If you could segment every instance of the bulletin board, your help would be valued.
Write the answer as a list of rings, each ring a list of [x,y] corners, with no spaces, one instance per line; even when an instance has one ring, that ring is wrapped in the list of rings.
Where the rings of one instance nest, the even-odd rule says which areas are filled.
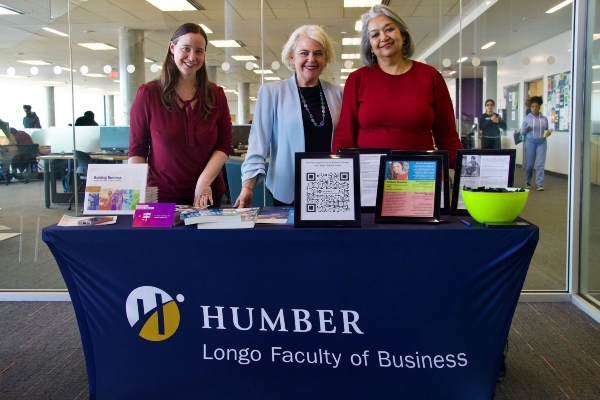
[[[549,125],[549,129],[556,131],[570,131],[571,110],[570,103],[571,79],[571,72],[569,71],[553,75],[547,77],[547,98],[543,113],[548,119]]]
[[[503,90],[504,92],[504,104],[506,108],[505,111],[504,119],[507,125],[507,130],[515,130],[520,128],[519,123],[519,84],[514,84],[516,85],[505,86]]]

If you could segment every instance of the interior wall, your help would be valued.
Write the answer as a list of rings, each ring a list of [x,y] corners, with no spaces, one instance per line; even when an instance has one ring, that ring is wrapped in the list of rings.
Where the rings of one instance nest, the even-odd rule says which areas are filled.
[[[506,57],[503,65],[498,66],[498,93],[503,93],[503,87],[519,83],[523,86],[525,82],[542,77],[543,85],[547,82],[547,77],[558,73],[571,71],[572,30],[549,39],[529,48]],[[554,132],[548,140],[548,147],[546,159],[545,170],[564,174],[568,174],[569,168],[570,141],[571,131],[567,132]],[[511,135],[511,131],[502,144],[503,148],[517,148],[517,160],[521,160],[522,144],[515,146]],[[547,99],[547,94],[544,86],[542,86],[544,103]],[[554,63],[550,64],[547,60],[550,56],[554,57]]]

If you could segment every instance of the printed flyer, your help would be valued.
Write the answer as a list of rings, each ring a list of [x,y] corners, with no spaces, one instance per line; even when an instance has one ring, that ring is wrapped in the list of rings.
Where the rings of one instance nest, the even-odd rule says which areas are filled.
[[[393,161],[387,163],[386,168],[387,171],[383,189],[383,198],[381,212],[381,216],[386,217],[433,217],[435,210],[436,174],[437,163],[434,161]]]

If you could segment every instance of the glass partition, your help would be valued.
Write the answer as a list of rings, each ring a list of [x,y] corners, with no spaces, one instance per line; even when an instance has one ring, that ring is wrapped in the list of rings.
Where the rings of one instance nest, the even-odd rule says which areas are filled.
[[[599,225],[600,217],[600,203],[597,198],[600,194],[600,168],[599,159],[600,137],[600,44],[597,39],[600,38],[600,9],[598,1],[589,1],[586,58],[586,86],[584,119],[585,117],[583,172],[582,199],[580,274],[580,294],[597,307],[600,307],[600,256],[598,243],[600,239]]]
[[[158,0],[130,0],[113,3],[105,0],[7,0],[0,12],[1,45],[0,80],[0,119],[30,134],[42,154],[66,154],[63,160],[38,160],[36,173],[29,174],[29,184],[18,170],[14,182],[0,181],[0,224],[9,228],[3,232],[20,234],[2,241],[0,290],[61,290],[65,287],[54,260],[40,236],[41,227],[57,222],[62,215],[81,212],[80,198],[74,198],[71,212],[67,205],[78,185],[74,172],[73,150],[100,152],[100,126],[128,126],[129,108],[139,84],[158,78],[172,33],[184,22],[203,24],[209,39],[206,61],[210,79],[224,88],[234,124],[248,124],[252,119],[259,87],[269,82],[288,79],[293,75],[281,62],[281,49],[294,29],[303,24],[320,24],[333,39],[336,61],[329,65],[320,78],[343,85],[349,74],[363,65],[358,56],[361,14],[369,10],[369,1],[327,0],[298,2],[267,0],[181,0],[183,11],[165,10]],[[543,233],[525,285],[526,290],[566,291],[566,248],[567,188],[570,134],[569,93],[571,56],[572,5],[548,13],[560,0],[529,1],[499,0],[405,2],[391,1],[375,2],[387,4],[403,18],[413,34],[416,49],[413,59],[433,66],[443,74],[454,105],[458,131],[465,147],[480,147],[479,124],[486,99],[493,99],[508,128],[502,133],[502,148],[517,148],[518,167],[515,185],[524,186],[524,145],[515,145],[512,134],[519,129],[526,112],[526,96],[540,95],[544,98],[543,114],[553,119],[556,129],[549,142],[546,163],[546,193],[533,190],[522,216],[539,225]],[[30,105],[41,121],[41,129],[23,129],[24,105]],[[98,127],[71,126],[87,111],[92,111]],[[10,173],[12,168],[5,163],[4,170]]]

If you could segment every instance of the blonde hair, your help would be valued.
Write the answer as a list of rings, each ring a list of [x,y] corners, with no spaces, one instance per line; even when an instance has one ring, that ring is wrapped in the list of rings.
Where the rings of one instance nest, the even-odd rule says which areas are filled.
[[[294,31],[283,48],[281,58],[283,63],[290,71],[294,71],[294,64],[292,61],[292,53],[295,51],[298,41],[304,38],[309,38],[319,43],[323,46],[325,53],[325,63],[327,65],[335,60],[335,54],[332,41],[325,31],[319,25],[303,25]]]

